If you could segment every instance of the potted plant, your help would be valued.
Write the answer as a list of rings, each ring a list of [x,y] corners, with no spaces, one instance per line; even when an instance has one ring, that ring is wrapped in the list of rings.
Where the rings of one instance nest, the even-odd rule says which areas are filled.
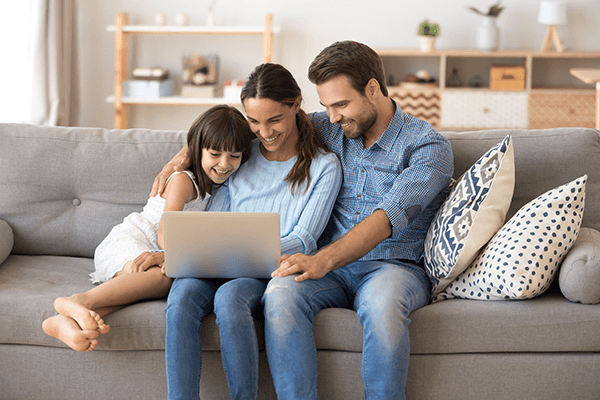
[[[483,13],[474,7],[468,7],[468,9],[483,17],[483,25],[477,30],[477,47],[482,51],[493,51],[498,50],[499,35],[499,31],[496,23],[496,19],[504,8],[501,4],[501,0],[490,7],[487,13]]]
[[[439,25],[431,23],[427,20],[426,20],[420,24],[417,33],[420,38],[420,45],[421,51],[426,52],[432,52],[435,48],[435,41],[440,32]]]

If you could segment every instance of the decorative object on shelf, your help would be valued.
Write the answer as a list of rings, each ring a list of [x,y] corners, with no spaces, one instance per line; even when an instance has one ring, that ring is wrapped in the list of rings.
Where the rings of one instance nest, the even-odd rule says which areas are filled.
[[[156,99],[160,97],[169,96],[173,95],[175,86],[173,79],[160,80],[147,80],[135,79],[133,80],[127,80],[123,82],[123,93],[125,97],[130,97],[138,99]]]
[[[541,1],[538,17],[538,23],[545,25],[549,25],[542,48],[542,51],[552,51],[552,46],[551,41],[554,40],[554,45],[557,52],[562,52],[564,51],[555,25],[564,25],[567,21],[565,1]]]
[[[504,8],[500,6],[501,0],[495,4],[491,6],[487,14],[484,13],[473,7],[469,7],[469,9],[482,16],[482,25],[477,32],[477,48],[482,51],[488,52],[498,50],[499,44],[499,30],[496,23],[496,19]]]
[[[157,13],[155,17],[155,24],[159,26],[162,26],[166,25],[167,18],[165,14],[163,13]]]
[[[420,24],[417,33],[420,39],[420,47],[421,51],[426,52],[430,52],[434,51],[435,47],[435,41],[440,32],[439,25],[431,23],[427,20],[426,20]]]
[[[435,82],[435,78],[432,78],[429,72],[429,71],[422,69],[423,70],[419,70],[414,74],[408,74],[405,79],[404,83],[417,84],[421,85],[424,84],[432,84]]]
[[[468,82],[468,85],[473,88],[477,88],[484,87],[485,84],[483,78],[479,75],[475,75],[471,77]]]
[[[497,90],[525,90],[525,67],[521,66],[492,66],[490,69],[490,88]]]
[[[189,56],[183,56],[182,60],[183,66],[182,80],[184,84],[201,85],[214,84],[217,82],[218,60],[218,55],[204,55],[196,54]]]
[[[188,25],[189,21],[189,18],[187,14],[183,13],[179,13],[175,15],[175,21],[176,25],[183,26],[184,26]]]
[[[463,84],[462,80],[458,74],[458,70],[457,68],[453,68],[451,73],[449,77],[447,78],[446,83],[446,87],[461,87],[464,85]]]
[[[216,5],[217,1],[218,0],[211,0],[208,12],[207,19],[207,26],[213,26],[215,25],[214,14],[214,9]]]
[[[132,73],[132,77],[137,80],[157,80],[159,81],[168,79],[169,75],[169,70],[165,68],[150,68],[138,67],[133,69]]]
[[[224,87],[224,92],[223,94],[224,98],[239,101],[241,97],[241,92],[245,81],[232,80],[225,82]]]
[[[182,85],[181,96],[188,98],[212,98],[216,97],[217,85],[199,85],[185,84]]]

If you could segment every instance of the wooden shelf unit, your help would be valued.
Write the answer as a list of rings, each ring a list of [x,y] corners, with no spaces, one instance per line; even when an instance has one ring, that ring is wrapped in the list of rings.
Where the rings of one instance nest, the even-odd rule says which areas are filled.
[[[106,98],[107,102],[114,103],[114,128],[119,129],[127,128],[128,120],[128,105],[152,105],[156,106],[175,105],[185,106],[192,105],[204,105],[208,106],[222,103],[239,106],[240,102],[225,98],[194,98],[178,96],[167,96],[156,99],[142,99],[123,96],[123,84],[128,75],[129,39],[131,35],[258,35],[263,37],[263,62],[272,62],[273,54],[273,33],[277,31],[272,26],[272,14],[266,14],[264,26],[253,27],[199,26],[163,26],[141,25],[129,25],[129,18],[128,13],[120,13],[116,15],[115,25],[105,28],[110,32],[115,32],[115,72],[114,95]]]
[[[564,126],[583,126],[594,127],[594,121],[588,109],[594,106],[594,91],[577,85],[558,83],[554,87],[551,82],[536,83],[536,77],[540,78],[541,65],[546,64],[546,70],[556,70],[556,63],[566,63],[575,68],[582,63],[596,63],[600,66],[600,52],[565,51],[561,53],[553,52],[515,50],[484,52],[469,50],[437,50],[430,52],[423,52],[417,49],[380,48],[375,50],[384,60],[384,65],[388,63],[393,66],[394,62],[399,60],[419,65],[429,59],[429,66],[435,66],[439,75],[435,89],[430,86],[421,90],[417,85],[411,85],[409,90],[404,85],[388,87],[391,96],[404,101],[413,109],[427,101],[428,112],[421,107],[421,116],[437,128],[448,129],[507,128],[519,127],[526,128],[546,128]],[[509,65],[519,65],[525,67],[525,90],[495,90],[487,87],[471,88],[465,81],[461,87],[448,87],[447,82],[453,63],[470,62],[469,57],[475,63]],[[511,126],[510,115],[514,115],[515,108],[499,111],[498,121],[507,116],[507,126],[459,126],[455,120],[448,126],[443,125],[450,120],[444,110],[444,96],[448,107],[450,101],[478,102],[488,98],[494,102],[497,111],[501,100],[495,98],[511,96],[527,107],[524,121],[523,116]],[[483,104],[474,104],[473,109],[480,105],[482,113],[492,113],[490,106]],[[428,93],[428,96],[436,96],[438,102],[432,106],[432,100],[424,100],[423,93]],[[468,113],[477,111],[464,107],[459,111],[465,114],[463,120],[468,120]],[[490,69],[477,71],[480,75],[489,77]],[[391,70],[386,65],[386,73],[393,74],[398,71]],[[567,69],[559,73],[569,73]]]

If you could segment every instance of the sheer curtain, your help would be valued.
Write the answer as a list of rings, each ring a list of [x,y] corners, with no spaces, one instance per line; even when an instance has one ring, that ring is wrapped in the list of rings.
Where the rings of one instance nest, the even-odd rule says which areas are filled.
[[[30,58],[32,67],[29,122],[38,124],[71,126],[79,124],[79,85],[77,43],[77,23],[76,0],[31,0]]]
[[[77,43],[77,23],[76,0],[29,0],[24,2],[13,2],[22,4],[2,6],[4,18],[15,20],[7,32],[3,32],[4,39],[14,42],[9,49],[15,56],[16,67],[2,80],[11,79],[13,88],[1,94],[3,109],[0,122],[25,122],[43,125],[54,125],[73,126],[79,124],[79,85]],[[26,58],[22,53],[26,49]]]

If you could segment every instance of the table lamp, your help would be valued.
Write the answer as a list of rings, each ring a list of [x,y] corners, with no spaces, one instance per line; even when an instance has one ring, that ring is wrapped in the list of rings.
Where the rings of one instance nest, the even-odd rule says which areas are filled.
[[[559,0],[560,1],[541,1],[538,17],[538,23],[549,26],[546,35],[542,49],[542,51],[552,51],[551,39],[553,39],[557,52],[563,52],[562,44],[561,44],[556,27],[556,25],[561,25],[566,24],[567,20],[566,11],[566,6],[564,2]]]

